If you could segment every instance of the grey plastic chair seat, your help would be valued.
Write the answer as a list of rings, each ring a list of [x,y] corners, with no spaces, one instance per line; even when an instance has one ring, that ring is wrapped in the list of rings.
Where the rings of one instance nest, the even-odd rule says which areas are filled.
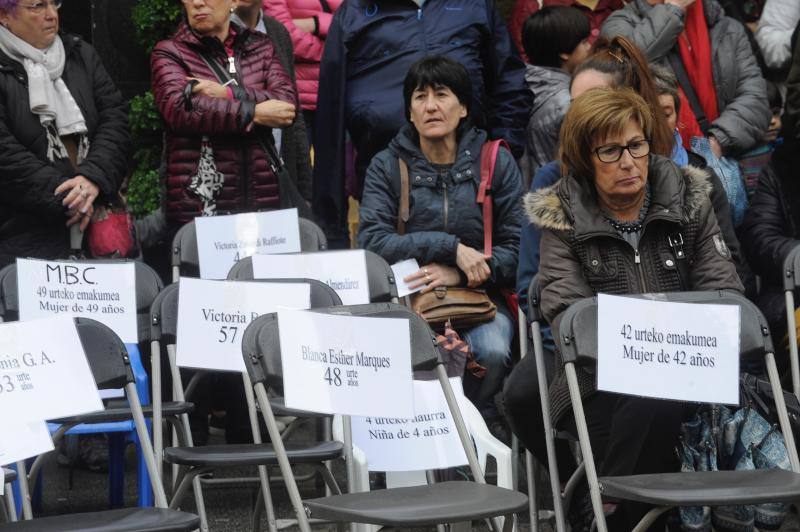
[[[696,472],[686,473],[651,474],[603,478],[598,478],[602,495],[614,498],[621,498],[650,504],[668,506],[706,506],[767,503],[771,502],[794,501],[800,492],[800,474],[780,469],[768,470]]]
[[[168,462],[184,466],[207,467],[261,465],[277,465],[277,456],[272,445],[267,443],[262,444],[233,444],[192,447],[173,447],[164,449],[164,459]],[[289,460],[293,463],[316,463],[341,457],[343,452],[342,442],[318,442],[308,443],[291,441],[284,442]]]
[[[130,408],[125,406],[120,406],[116,407],[111,407],[104,410],[67,418],[52,420],[52,422],[61,424],[78,422],[79,423],[98,423],[119,421],[123,421],[132,419],[132,414]],[[162,412],[164,417],[172,417],[193,412],[194,408],[194,404],[190,402],[179,402],[166,402],[162,404]],[[143,414],[147,418],[152,418],[152,405],[142,407]]]
[[[0,524],[0,531],[29,532],[185,532],[196,530],[199,526],[199,518],[191,514],[175,510],[155,508],[126,508],[122,509],[88,513],[69,514],[50,517],[38,518],[34,520]]]
[[[521,493],[491,485],[462,481],[454,481],[435,484],[332,496],[318,499],[304,500],[303,504],[310,512],[309,517],[339,522],[351,522],[401,527],[424,526],[456,522],[464,522],[499,515],[509,515],[527,509],[528,498]]]
[[[4,482],[6,483],[10,483],[15,481],[17,477],[17,473],[16,471],[12,469],[2,468],[4,476]]]

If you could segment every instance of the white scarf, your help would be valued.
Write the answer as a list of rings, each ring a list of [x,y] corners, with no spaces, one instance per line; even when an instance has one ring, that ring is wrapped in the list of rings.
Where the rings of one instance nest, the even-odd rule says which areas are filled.
[[[46,49],[40,50],[15,35],[5,27],[0,26],[0,50],[12,59],[22,64],[27,74],[30,110],[33,114],[38,115],[41,123],[48,135],[48,159],[52,161],[58,158],[68,158],[68,153],[59,137],[76,134],[81,135],[79,159],[82,159],[88,149],[87,128],[81,111],[61,77],[65,66],[65,50],[60,36],[56,36],[54,42]]]

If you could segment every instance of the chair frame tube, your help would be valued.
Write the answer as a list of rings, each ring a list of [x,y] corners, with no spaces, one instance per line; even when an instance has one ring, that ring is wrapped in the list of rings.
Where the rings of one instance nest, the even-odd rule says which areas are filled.
[[[16,522],[18,519],[13,491],[12,483],[5,483],[5,493],[3,497],[5,500],[6,515],[9,522]]]
[[[592,505],[595,516],[595,521],[598,532],[608,532],[603,509],[602,502],[594,460],[581,398],[574,363],[569,362],[564,365],[577,429],[587,478],[589,486]]]
[[[543,346],[541,338],[541,328],[539,322],[533,321],[531,325],[534,353],[536,364],[541,407],[545,433],[546,447],[551,488],[552,493],[557,532],[566,532],[565,517],[560,488],[560,477],[558,469],[554,438],[554,432],[550,415],[550,404]],[[527,451],[528,460],[531,454]]]
[[[793,392],[796,397],[800,400],[800,363],[798,357],[798,343],[795,314],[795,307],[793,290],[786,290],[785,295],[787,323],[787,328],[790,357],[790,364],[792,380]],[[787,274],[791,273],[793,276],[793,272],[787,271]]]
[[[530,527],[531,532],[539,532],[539,510],[538,506],[539,500],[537,485],[538,468],[531,453],[526,449],[524,454],[525,458],[525,465],[528,493],[528,508]],[[518,308],[517,316],[520,357],[522,359],[528,356],[528,351],[526,317],[522,310]],[[512,434],[512,456],[514,456],[512,473],[514,489],[518,489],[519,485],[518,459],[519,447],[519,442],[516,436]]]

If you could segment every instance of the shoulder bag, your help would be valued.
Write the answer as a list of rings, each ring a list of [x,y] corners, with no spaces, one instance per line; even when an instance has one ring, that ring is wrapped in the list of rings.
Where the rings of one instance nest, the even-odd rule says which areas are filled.
[[[440,332],[444,331],[446,323],[450,322],[455,330],[464,330],[493,320],[497,311],[496,305],[492,302],[485,290],[459,287],[439,287],[425,294],[418,293],[411,296],[411,308],[426,320],[433,330]],[[484,254],[489,258],[492,253],[492,235],[493,227],[491,187],[496,160],[500,146],[505,144],[503,140],[486,141],[481,150],[481,179],[476,200],[478,204],[482,205],[484,230]],[[403,159],[399,159],[401,185],[397,227],[398,234],[403,235],[409,218],[409,200],[410,192],[408,168]]]

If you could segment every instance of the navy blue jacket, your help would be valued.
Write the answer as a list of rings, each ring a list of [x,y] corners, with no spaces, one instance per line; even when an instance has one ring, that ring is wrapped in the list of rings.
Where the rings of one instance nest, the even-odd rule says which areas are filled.
[[[462,243],[483,252],[484,245],[482,208],[476,201],[480,175],[480,151],[487,134],[478,128],[466,131],[459,144],[455,162],[445,180],[441,178],[422,154],[412,133],[412,126],[406,125],[386,149],[376,155],[367,171],[361,207],[358,246],[381,255],[390,264],[414,257],[421,266],[435,262],[455,266],[457,244]],[[513,288],[519,251],[519,235],[522,213],[520,199],[522,194],[521,173],[510,153],[502,148],[498,154],[492,183],[493,197],[493,232],[490,287]],[[409,167],[410,187],[409,216],[405,236],[397,233],[400,186],[398,158],[402,158]]]
[[[346,208],[344,166],[344,145],[345,127],[349,131],[357,152],[356,174],[361,178],[373,156],[384,148],[406,122],[402,91],[402,83],[411,65],[426,56],[439,54],[448,56],[465,66],[472,78],[473,100],[470,111],[473,123],[489,132],[491,138],[505,138],[518,158],[523,154],[526,129],[533,98],[524,81],[525,68],[512,44],[508,31],[492,0],[426,0],[420,9],[412,0],[346,0],[336,12],[328,34],[320,69],[319,97],[317,106],[313,203],[314,210],[329,233],[343,230],[345,224]]]

